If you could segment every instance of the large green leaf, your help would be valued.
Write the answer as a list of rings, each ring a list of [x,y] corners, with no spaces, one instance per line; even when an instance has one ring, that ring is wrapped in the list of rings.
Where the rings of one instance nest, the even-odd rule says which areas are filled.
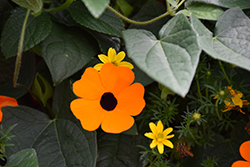
[[[85,5],[93,16],[96,18],[97,18],[103,13],[105,9],[108,5],[109,4],[109,0],[82,0],[82,3],[83,1]]]
[[[176,16],[167,23],[162,28],[159,32],[160,39],[157,39],[151,32],[144,30],[134,30],[136,29],[127,30],[123,33],[126,44],[128,55],[132,58],[139,68],[141,68],[146,74],[170,89],[181,96],[185,96],[189,90],[190,85],[192,81],[199,59],[199,55],[201,51],[198,45],[196,34],[192,28],[190,24],[184,15],[182,14]]]
[[[189,12],[194,14],[196,16],[201,19],[212,20],[216,20],[222,15],[224,11],[218,6],[208,4],[200,3],[194,3],[188,6],[187,7],[187,8]]]
[[[10,142],[16,145],[7,149],[6,150],[7,157],[21,150],[32,148],[36,150],[38,159],[39,166],[44,167],[70,167],[74,166],[83,167],[94,167],[96,163],[97,153],[96,136],[96,132],[88,132],[82,129],[78,120],[73,115],[69,109],[70,98],[63,95],[67,95],[64,93],[70,92],[69,84],[65,82],[56,87],[55,96],[53,100],[53,112],[56,117],[52,120],[45,114],[37,110],[25,106],[13,107],[7,107],[3,108],[3,127],[7,129],[14,122],[18,124],[10,133],[16,135]]]
[[[249,0],[190,0],[184,5],[189,5],[190,3],[197,2],[202,2],[207,4],[211,4],[223,7],[229,8],[238,7],[243,9],[250,8],[250,5]]]
[[[9,157],[8,156],[7,165],[6,163],[5,167],[37,167],[39,166],[37,160],[36,151],[33,149],[25,149],[27,150],[22,150],[14,154]]]
[[[53,24],[51,34],[40,44],[42,55],[51,73],[54,84],[56,85],[79,70],[90,61],[91,57],[95,56],[97,53],[98,49],[97,49],[95,41],[89,40],[91,39],[90,35],[78,28],[74,28],[64,27],[63,25]]]
[[[238,8],[233,8],[235,9],[230,9],[225,12],[218,20],[215,27],[216,31],[213,38],[212,33],[193,15],[191,15],[191,20],[194,28],[196,29],[200,45],[205,52],[214,58],[230,63],[235,64],[235,65],[245,69],[250,70],[250,33],[249,29],[250,25],[250,21],[248,17]]]
[[[4,27],[2,34],[1,43],[2,51],[4,54],[6,58],[8,58],[17,54],[18,46],[19,41],[22,27],[26,12],[26,9],[22,8],[18,8],[9,18]],[[38,17],[34,17],[34,16],[30,14],[28,20],[25,32],[25,34],[23,46],[23,51],[28,51],[26,50],[30,49],[39,43],[46,38],[49,34],[51,30],[51,22],[48,14],[44,12],[40,15]]]
[[[121,19],[109,10],[105,10],[101,16],[98,19],[93,17],[89,12],[82,2],[78,1],[76,1],[70,5],[69,10],[73,18],[74,19],[80,24],[90,29],[103,33],[116,36],[121,36],[121,33],[124,29],[124,25]]]
[[[135,135],[113,134],[108,134],[100,131],[97,133],[98,141],[98,152],[97,167],[112,167],[110,166],[117,167],[138,167],[142,166],[142,162],[140,159],[140,153],[139,155],[140,149],[136,146],[139,145],[148,146],[148,141],[144,136],[140,135]]]

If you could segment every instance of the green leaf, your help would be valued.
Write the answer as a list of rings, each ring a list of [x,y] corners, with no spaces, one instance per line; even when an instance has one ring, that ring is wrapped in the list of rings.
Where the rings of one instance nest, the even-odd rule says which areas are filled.
[[[152,19],[166,12],[166,8],[159,2],[154,0],[150,0],[142,6],[139,12],[135,13],[137,14],[132,17],[133,20],[143,21],[147,21]],[[144,29],[150,31],[155,35],[157,35],[159,30],[161,29],[161,28],[170,18],[171,17],[167,16],[163,18],[150,24],[144,25],[136,25],[132,24],[128,27],[131,29],[133,28],[140,29]]]
[[[40,45],[41,51],[44,59],[49,69],[55,86],[79,70],[90,61],[91,58],[96,55],[98,50],[96,47],[95,41],[90,41],[91,37],[85,32],[77,28],[68,27],[62,26],[64,25],[53,24],[51,33]]]
[[[1,26],[0,27],[0,33],[2,33],[3,26],[7,20],[10,15],[11,15],[11,10],[12,12],[13,8],[9,2],[7,1],[0,1],[0,7],[1,5],[0,10],[0,25],[3,25]]]
[[[242,9],[250,8],[250,4],[248,0],[190,0],[184,5],[187,6],[191,3],[196,2],[200,2],[208,4],[211,4],[227,8],[231,8],[238,7]]]
[[[15,59],[14,57],[6,59],[4,57],[0,52],[0,73],[1,77],[0,82],[0,89],[1,95],[9,96],[17,99],[22,96],[27,92],[26,90],[20,87],[13,88],[13,75],[15,63]],[[29,52],[24,52],[22,58],[22,63],[19,74],[17,83],[18,83],[24,86],[28,89],[29,89],[32,84],[35,73],[35,56],[33,53]]]
[[[53,89],[52,87],[46,79],[38,73],[37,73],[35,77],[34,82],[32,87],[32,91],[34,95],[42,101],[44,107],[46,107],[47,100],[52,97],[53,93]]]
[[[42,0],[11,0],[20,6],[31,10],[35,12],[36,13],[38,13],[42,10],[43,4]]]
[[[18,8],[9,18],[6,23],[3,30],[2,34],[1,43],[2,51],[4,54],[6,58],[8,58],[17,55],[18,45],[20,38],[21,31],[26,13],[26,9],[22,8]],[[51,22],[48,14],[47,13],[43,13],[37,17],[34,17],[34,16],[30,14],[28,20],[25,32],[23,47],[23,52],[24,52],[38,44],[48,36],[51,30]]]
[[[88,11],[87,9],[82,2],[78,1],[76,1],[70,5],[69,10],[74,20],[78,22],[80,24],[88,28],[102,33],[120,37],[121,35],[121,33],[124,29],[124,25],[121,19],[109,10],[105,10],[104,12],[98,19],[93,17]]]
[[[250,70],[250,49],[249,51],[250,45],[250,32],[249,34],[250,21],[248,17],[238,8],[233,8],[235,9],[230,9],[224,12],[224,13],[218,20],[215,27],[216,31],[213,37],[211,32],[193,15],[191,15],[191,21],[193,25],[197,32],[198,38],[200,45],[205,52],[214,58],[230,63],[245,69]]]
[[[140,160],[140,155],[139,153],[140,149],[136,146],[138,145],[142,145],[147,146],[148,144],[147,140],[144,136],[140,135],[136,135],[130,136],[132,135],[114,134],[108,134],[101,131],[97,133],[98,143],[98,152],[97,167],[111,166],[118,167],[131,167],[142,166],[142,162]]]
[[[37,160],[36,151],[33,149],[25,149],[27,150],[23,150],[16,153],[12,155],[8,158],[7,163],[5,166],[6,167],[19,167],[23,166],[28,167],[37,167],[39,166]]]
[[[162,28],[159,32],[160,39],[158,40],[151,32],[144,30],[126,30],[123,34],[128,54],[138,66],[141,69],[149,76],[158,82],[169,88],[173,91],[179,95],[184,96],[186,95],[188,91],[195,73],[199,58],[199,55],[201,51],[198,45],[196,34],[192,28],[190,24],[184,15],[182,14],[176,16],[167,23]]]
[[[176,4],[175,0],[167,0],[172,6],[177,7],[177,2]]]
[[[66,96],[65,92],[70,92],[69,83],[64,82],[57,87],[56,88],[55,95],[53,101],[53,112],[57,116],[52,120],[45,114],[40,111],[25,106],[13,107],[7,107],[3,108],[3,127],[7,129],[14,122],[18,124],[10,133],[10,135],[16,135],[10,142],[16,146],[10,147],[6,150],[6,155],[9,156],[20,150],[34,148],[37,154],[39,166],[64,167],[80,166],[95,167],[97,155],[96,133],[83,130],[78,120],[73,115],[69,108],[70,98]]]
[[[218,20],[218,18],[222,15],[224,11],[219,7],[218,6],[212,5],[201,3],[194,3],[188,6],[187,7],[188,11],[189,11],[199,18],[201,19],[212,20]]]
[[[93,16],[96,18],[97,18],[103,13],[105,9],[108,5],[109,4],[109,0],[82,0],[80,1],[84,2],[85,5]]]
[[[125,0],[117,0],[116,3],[119,7],[123,14],[123,15],[128,16],[133,12],[133,7]]]

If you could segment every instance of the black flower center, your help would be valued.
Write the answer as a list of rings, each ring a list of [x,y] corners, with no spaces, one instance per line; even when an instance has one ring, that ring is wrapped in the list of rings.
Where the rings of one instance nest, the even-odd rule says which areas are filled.
[[[116,106],[117,104],[117,100],[112,93],[108,92],[106,93],[104,93],[101,98],[100,104],[102,108],[108,111],[112,111]]]

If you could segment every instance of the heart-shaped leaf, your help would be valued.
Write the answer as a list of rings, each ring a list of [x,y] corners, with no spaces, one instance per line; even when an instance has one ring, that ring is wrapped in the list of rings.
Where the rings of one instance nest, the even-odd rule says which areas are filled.
[[[213,34],[193,15],[191,15],[191,22],[197,33],[200,45],[205,52],[214,58],[230,63],[245,69],[250,70],[250,28],[249,30],[250,24],[250,20],[239,8],[233,8],[235,9],[230,9],[225,12],[218,20],[215,27],[216,31],[213,38]]]
[[[4,54],[6,58],[8,58],[17,54],[19,39],[20,41],[21,28],[22,30],[23,23],[26,13],[26,9],[22,8],[18,8],[9,18],[6,23],[3,30],[2,34],[1,43],[2,51]],[[28,51],[26,50],[30,49],[39,43],[46,38],[49,34],[51,30],[51,25],[52,25],[48,14],[44,12],[42,14],[37,17],[35,17],[31,14],[30,13],[27,23],[27,27],[26,25],[23,47],[23,51]]]
[[[134,30],[136,29],[127,30],[123,33],[124,39],[126,43],[126,47],[129,55],[134,61],[146,74],[170,89],[181,96],[185,96],[189,90],[193,77],[195,73],[199,58],[199,55],[201,51],[198,45],[196,34],[192,28],[190,24],[184,15],[182,14],[176,16],[167,23],[162,28],[159,32],[160,39],[158,40],[151,32],[144,30]]]
[[[95,41],[90,41],[91,37],[86,32],[79,29],[70,27],[70,28],[62,26],[63,25],[53,24],[51,33],[40,45],[42,54],[45,61],[51,73],[54,84],[56,85],[79,70],[90,61],[91,58],[96,55],[98,50],[96,47]]]

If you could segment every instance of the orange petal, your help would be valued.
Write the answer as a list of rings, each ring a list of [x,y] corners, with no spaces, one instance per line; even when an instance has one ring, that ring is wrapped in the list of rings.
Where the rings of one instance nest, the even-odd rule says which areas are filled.
[[[87,99],[95,100],[96,99],[100,99],[104,92],[104,89],[101,82],[100,77],[100,76],[97,70],[91,67],[90,67],[86,69],[80,80],[77,81],[73,83],[73,92],[74,92],[76,96],[81,97]]]
[[[71,102],[70,107],[72,112],[75,116],[76,118],[80,120],[82,127],[87,130],[90,131],[96,130],[100,125],[103,119],[105,111],[104,111],[100,105],[100,104],[99,100],[89,100],[78,98],[80,99],[76,99]]]
[[[120,133],[127,130],[133,126],[134,122],[134,121],[133,117],[130,116],[125,114],[121,114],[117,112],[116,113],[114,109],[114,111],[106,112],[102,123],[101,126],[103,130],[104,131],[110,133]]]
[[[143,109],[145,106],[145,100],[143,99],[144,93],[144,87],[139,83],[134,83],[134,84],[122,90],[118,96],[117,97],[118,104],[116,106],[120,113],[121,111],[122,113],[134,116],[140,114]]]
[[[103,65],[100,72],[101,78],[102,83],[107,92],[111,92],[112,93],[116,96],[118,94],[124,89],[130,85],[133,81],[135,76],[134,75],[133,71],[126,67],[117,67],[112,64],[112,63],[107,63]]]
[[[250,167],[250,163],[246,161],[239,160],[235,162],[234,162],[231,167]]]
[[[250,140],[248,141],[247,141],[241,144],[240,149],[239,150],[241,155],[244,159],[250,163]]]
[[[0,108],[6,106],[18,106],[18,104],[15,98],[4,96],[0,95]]]

